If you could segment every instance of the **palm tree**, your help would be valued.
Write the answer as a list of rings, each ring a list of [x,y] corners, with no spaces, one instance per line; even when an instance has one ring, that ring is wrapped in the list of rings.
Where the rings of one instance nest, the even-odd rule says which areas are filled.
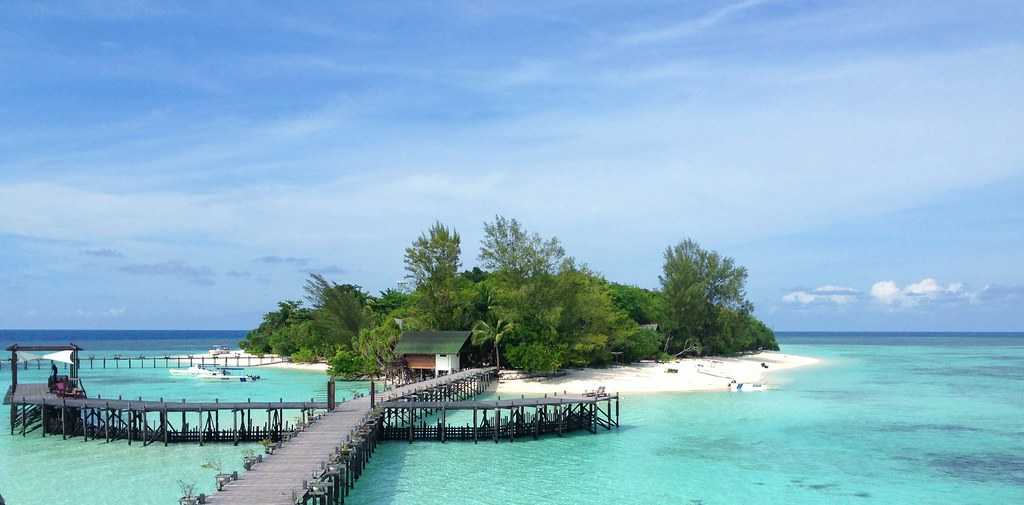
[[[500,361],[499,346],[504,337],[510,334],[513,329],[513,324],[509,322],[500,319],[493,325],[483,321],[477,321],[472,330],[472,341],[474,345],[481,345],[488,342],[493,342],[496,367],[500,369]]]

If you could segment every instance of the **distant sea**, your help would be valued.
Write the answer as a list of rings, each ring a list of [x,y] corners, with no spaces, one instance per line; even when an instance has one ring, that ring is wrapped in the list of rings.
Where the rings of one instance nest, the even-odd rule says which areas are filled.
[[[85,352],[120,351],[144,351],[148,350],[169,351],[205,351],[214,345],[227,345],[235,347],[247,334],[247,330],[8,330],[0,329],[0,347],[5,348],[14,343],[39,345],[46,344],[63,344],[74,343],[84,348]]]
[[[784,333],[778,335],[784,352],[823,358],[824,364],[773,374],[774,389],[759,393],[708,393],[627,395],[622,402],[622,427],[618,431],[509,443],[382,443],[347,503],[372,504],[443,503],[447,505],[566,503],[660,504],[955,504],[1024,503],[1024,333]],[[180,495],[176,481],[195,482],[205,491],[212,489],[213,473],[200,467],[208,459],[221,459],[229,469],[240,469],[243,447],[217,446],[145,447],[10,435],[6,410],[0,410],[0,492],[10,505],[41,503],[87,505],[116,503],[168,504]],[[324,377],[318,373],[259,370],[266,380],[244,386],[171,380],[164,369],[126,370],[82,370],[90,393],[153,397],[248,398],[311,397],[322,393]],[[216,344],[234,345],[245,331],[40,331],[0,330],[0,344],[72,341],[86,349],[83,354],[145,353],[152,354],[202,352]],[[0,391],[9,385],[9,366],[0,370]],[[350,383],[342,395],[366,389],[363,383]],[[42,381],[46,371],[28,371]]]

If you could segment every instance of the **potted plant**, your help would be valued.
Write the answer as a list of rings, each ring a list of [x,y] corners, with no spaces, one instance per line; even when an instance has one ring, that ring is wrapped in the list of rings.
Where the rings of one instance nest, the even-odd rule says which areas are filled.
[[[263,439],[258,443],[264,448],[265,454],[273,454],[274,450],[279,446],[270,439]]]
[[[215,477],[217,490],[219,491],[223,490],[224,485],[234,480],[235,476],[234,474],[228,474],[223,472],[223,463],[218,459],[211,459],[201,466],[202,468],[214,470],[216,472]]]
[[[199,505],[198,497],[194,496],[195,488],[195,484],[179,480],[177,482],[182,496],[179,500],[179,505]]]
[[[262,455],[258,455],[255,450],[251,449],[246,449],[243,453],[243,468],[247,471],[251,470],[256,464],[262,462]]]

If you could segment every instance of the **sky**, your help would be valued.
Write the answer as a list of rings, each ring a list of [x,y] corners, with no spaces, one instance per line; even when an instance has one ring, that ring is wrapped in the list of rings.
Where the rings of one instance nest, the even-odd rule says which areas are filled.
[[[657,288],[665,248],[689,237],[736,260],[749,269],[748,293],[758,315],[776,330],[881,331],[1024,331],[1024,34],[1024,11],[1017,2],[729,0],[708,2],[341,2],[298,6],[285,2],[12,2],[0,12],[0,328],[247,329],[280,300],[301,297],[304,278],[312,271],[377,292],[403,282],[403,249],[437,219],[461,233],[464,267],[476,265],[483,224],[498,214],[518,219],[530,230],[561,239],[568,253],[613,281]]]

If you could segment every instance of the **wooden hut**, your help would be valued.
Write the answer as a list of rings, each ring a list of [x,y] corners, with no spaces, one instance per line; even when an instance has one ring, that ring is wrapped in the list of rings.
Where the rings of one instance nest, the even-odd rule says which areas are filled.
[[[395,353],[404,363],[406,367],[415,372],[432,372],[436,376],[449,374],[461,370],[461,362],[468,343],[471,331],[408,331],[402,333],[396,346]]]

